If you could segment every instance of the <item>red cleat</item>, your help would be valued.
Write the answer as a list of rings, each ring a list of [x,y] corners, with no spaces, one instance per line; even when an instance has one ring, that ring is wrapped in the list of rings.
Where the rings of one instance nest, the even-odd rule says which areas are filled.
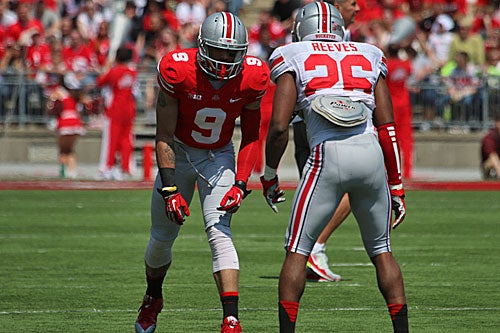
[[[225,318],[224,318],[223,322],[221,326],[221,333],[241,333],[242,329],[238,320],[233,316],[229,316]]]
[[[151,333],[155,331],[156,327],[156,323],[158,315],[161,311],[163,306],[163,298],[155,298],[149,295],[145,295],[141,306],[139,309],[139,314],[137,319],[135,323],[135,333]]]

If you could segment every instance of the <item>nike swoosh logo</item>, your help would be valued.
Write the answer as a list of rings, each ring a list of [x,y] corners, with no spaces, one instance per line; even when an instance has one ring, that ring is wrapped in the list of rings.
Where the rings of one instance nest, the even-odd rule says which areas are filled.
[[[229,102],[232,103],[234,103],[242,99],[240,98],[235,98],[237,99],[230,98]]]

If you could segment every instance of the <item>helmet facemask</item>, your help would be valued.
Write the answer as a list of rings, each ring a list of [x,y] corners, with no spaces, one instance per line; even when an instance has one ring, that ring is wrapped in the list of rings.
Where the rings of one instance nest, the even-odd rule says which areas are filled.
[[[198,53],[197,60],[202,70],[210,77],[214,79],[223,80],[231,79],[241,72],[244,59],[248,46],[246,29],[242,23],[237,17],[230,13],[224,12],[220,12],[211,15],[205,20],[200,29],[198,40]]]

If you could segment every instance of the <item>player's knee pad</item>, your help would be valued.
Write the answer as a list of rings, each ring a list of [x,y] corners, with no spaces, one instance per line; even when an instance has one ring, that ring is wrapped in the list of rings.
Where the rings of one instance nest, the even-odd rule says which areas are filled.
[[[208,240],[212,253],[213,273],[217,272],[221,270],[232,269],[239,270],[239,263],[238,256],[231,237],[231,231],[229,227],[220,224],[210,227],[206,231]]]
[[[159,241],[152,237],[151,236],[145,253],[145,261],[148,266],[152,268],[158,268],[166,265],[171,262],[172,258],[172,247],[174,240],[164,241]]]

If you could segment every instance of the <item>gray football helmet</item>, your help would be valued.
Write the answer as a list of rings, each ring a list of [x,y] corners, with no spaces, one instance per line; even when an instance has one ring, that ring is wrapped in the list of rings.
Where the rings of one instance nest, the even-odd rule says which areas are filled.
[[[344,35],[344,21],[339,11],[331,4],[324,2],[313,2],[304,6],[298,10],[294,23],[292,33],[292,39],[294,42],[303,41],[320,40],[340,42],[343,41]]]
[[[242,69],[243,60],[247,52],[248,44],[247,30],[239,18],[231,13],[227,12],[217,12],[207,17],[201,26],[199,31],[197,60],[201,68],[209,77],[220,80],[225,80],[230,79],[239,74]],[[226,51],[225,57],[221,59],[220,54],[220,50]]]

